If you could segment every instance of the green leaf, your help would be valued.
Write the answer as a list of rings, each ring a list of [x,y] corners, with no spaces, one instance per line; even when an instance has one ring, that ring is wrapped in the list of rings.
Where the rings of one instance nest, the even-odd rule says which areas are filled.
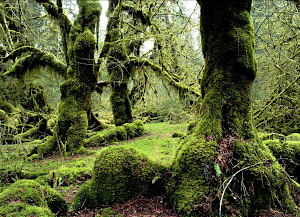
[[[222,173],[220,167],[218,163],[215,163],[214,166],[214,168],[216,172],[217,177],[219,177]]]
[[[152,184],[153,184],[161,177],[159,176],[155,176],[152,180]]]

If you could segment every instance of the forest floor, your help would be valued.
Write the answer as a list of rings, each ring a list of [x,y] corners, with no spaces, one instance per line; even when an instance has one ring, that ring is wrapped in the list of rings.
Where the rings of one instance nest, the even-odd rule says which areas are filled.
[[[95,158],[98,152],[103,148],[99,147],[89,148],[87,153],[80,155],[64,157],[58,154],[54,156],[46,158],[33,158],[28,160],[26,156],[32,144],[17,144],[13,145],[2,145],[0,148],[0,163],[5,166],[0,173],[0,194],[7,184],[15,181],[19,176],[12,171],[21,171],[30,173],[36,175],[37,179],[51,181],[52,179],[52,187],[63,195],[69,205],[70,205],[80,187],[84,182],[92,177],[92,172]],[[130,140],[108,145],[128,145],[136,148],[148,155],[152,160],[161,162],[163,164],[169,165],[180,142],[181,137],[171,137],[175,133],[184,133],[188,124],[173,124],[164,122],[162,123],[153,123],[145,124],[145,133],[143,136]],[[103,216],[107,217],[111,216],[120,217],[133,216],[138,217],[142,216],[149,217],[155,216],[168,217],[175,217],[179,216],[164,195],[148,198],[144,198],[142,195],[122,203],[117,203],[110,206],[103,206],[92,209],[85,209],[76,213],[72,212],[67,213],[67,217],[74,216]],[[287,217],[291,215],[285,215],[275,210],[262,210],[254,217],[261,217],[276,216]],[[294,195],[299,206],[300,208],[300,195]]]
[[[98,147],[88,148],[88,152],[82,155],[78,155],[65,157],[59,154],[45,158],[26,158],[26,155],[34,144],[31,143],[27,144],[21,143],[12,145],[2,145],[0,148],[0,161],[1,165],[5,165],[0,172],[0,194],[8,183],[15,182],[18,178],[18,172],[14,173],[14,171],[22,171],[22,173],[28,173],[35,174],[37,179],[50,181],[53,188],[62,193],[69,206],[83,182],[91,178],[95,158],[102,147]],[[169,165],[180,141],[180,137],[172,137],[173,133],[184,133],[186,129],[187,124],[174,124],[164,122],[160,123],[153,123],[145,124],[145,133],[143,136],[129,140],[108,145],[126,145],[134,147],[149,156],[152,160],[161,162],[163,164]],[[67,213],[67,216],[155,216],[179,216],[169,204],[164,195],[151,198],[145,198],[141,196],[132,199],[121,204],[114,204],[110,207],[98,207],[94,209],[86,209],[76,213]]]

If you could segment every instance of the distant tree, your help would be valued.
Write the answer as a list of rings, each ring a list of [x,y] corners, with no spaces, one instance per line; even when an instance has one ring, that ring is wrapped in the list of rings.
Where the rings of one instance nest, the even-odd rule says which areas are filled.
[[[42,152],[49,154],[58,148],[61,144],[65,145],[66,150],[72,152],[83,146],[83,140],[86,135],[88,124],[96,123],[99,124],[91,112],[91,93],[95,90],[97,81],[97,75],[95,59],[96,41],[94,34],[98,25],[101,8],[100,2],[94,1],[78,0],[79,13],[76,18],[73,24],[63,11],[62,5],[62,1],[58,0],[56,4],[49,0],[37,0],[35,1],[42,5],[47,12],[60,27],[62,46],[64,54],[64,61],[58,60],[55,55],[49,52],[41,50],[32,46],[22,46],[12,50],[3,60],[16,60],[14,64],[5,74],[8,75],[15,75],[19,77],[23,76],[29,69],[45,66],[49,67],[57,73],[63,76],[66,80],[60,85],[61,97],[61,101],[58,110],[58,121],[54,130],[52,139],[48,140],[47,146],[43,148]]]
[[[299,56],[299,25],[300,17],[297,8],[293,2],[278,0],[268,2],[254,1],[254,6],[253,15],[255,27],[256,41],[256,53],[258,61],[258,75],[253,87],[254,105],[254,123],[259,130],[283,135],[287,135],[296,132],[300,132],[299,118],[300,112],[299,108],[300,104],[299,93],[300,95]]]

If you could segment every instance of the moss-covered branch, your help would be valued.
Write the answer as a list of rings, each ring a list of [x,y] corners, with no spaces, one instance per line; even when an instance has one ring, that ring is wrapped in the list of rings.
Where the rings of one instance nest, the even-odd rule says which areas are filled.
[[[84,140],[84,146],[87,147],[100,146],[105,146],[112,142],[122,141],[125,140],[140,136],[144,134],[144,127],[142,121],[138,120],[137,120],[132,123],[127,123],[117,127],[110,129],[104,130],[98,133],[90,138]]]
[[[284,93],[292,86],[300,79],[300,75],[298,75],[295,80],[288,85],[288,86],[275,96],[266,103],[266,105],[257,111],[256,111],[254,115],[254,119],[258,118],[266,109],[270,106]]]
[[[163,69],[162,67],[156,64],[155,64],[149,60],[144,58],[138,58],[134,57],[131,61],[135,64],[139,66],[148,66],[159,76],[167,80],[171,86],[175,87],[180,93],[191,93],[198,97],[202,96],[201,95],[200,92],[199,92],[193,88],[189,87],[188,87],[177,81],[176,81],[177,79],[173,77],[170,73],[164,70]]]
[[[66,76],[67,65],[57,59],[52,53],[43,51],[33,47],[25,46],[17,49],[10,53],[7,57],[1,59],[5,61],[9,59],[15,59],[15,58],[20,56],[24,53],[28,53],[28,55],[23,57],[19,58],[10,69],[5,73],[6,75],[15,76],[18,78],[21,78],[25,76],[28,71],[29,70],[34,69],[40,66],[45,67],[49,67],[56,73],[62,76]]]
[[[141,21],[143,25],[149,25],[147,26],[151,25],[151,19],[150,21],[151,13],[151,9],[150,7],[149,14],[145,14],[142,9],[137,9],[135,6],[123,3],[122,6],[122,10],[124,10],[126,11],[134,17],[140,19],[140,21]]]
[[[68,54],[67,56],[68,46],[69,35],[71,28],[72,24],[70,20],[68,19],[67,15],[63,13],[62,6],[62,2],[60,1],[58,1],[58,6],[54,4],[51,0],[36,0],[36,2],[40,3],[50,15],[53,18],[58,22],[61,30],[62,36],[63,49],[64,51],[67,64],[69,63]]]

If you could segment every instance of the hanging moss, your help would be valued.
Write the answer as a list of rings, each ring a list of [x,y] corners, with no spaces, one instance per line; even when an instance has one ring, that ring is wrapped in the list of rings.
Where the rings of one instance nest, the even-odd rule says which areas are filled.
[[[22,100],[20,103],[20,104],[24,109],[37,112],[49,113],[53,110],[52,109],[49,105],[45,94],[45,89],[43,86],[31,83],[27,84],[26,83],[24,87],[22,90],[23,93]]]
[[[17,49],[5,58],[4,60],[7,60],[20,56],[20,57],[14,64],[7,72],[4,73],[7,75],[14,76],[18,78],[23,78],[27,76],[32,70],[42,66],[43,67],[50,67],[53,71],[53,72],[58,74],[59,75],[65,76],[67,67],[65,64],[60,61],[51,53],[37,49],[32,47],[25,46]]]
[[[67,205],[65,201],[61,195],[52,189],[48,187],[43,186],[36,182],[31,180],[20,180],[6,188],[3,192],[0,193],[0,214],[3,216],[7,215],[10,216],[25,216],[29,215],[46,216],[56,216],[53,214],[64,214],[67,210]]]
[[[92,31],[94,31],[96,22],[100,21],[98,20],[102,10],[101,3],[98,1],[94,1],[80,0],[78,1],[77,1],[79,8],[79,13],[74,23],[76,24],[80,24],[83,29],[87,28],[91,30]]]
[[[111,147],[106,147],[100,152],[95,161],[92,180],[91,180],[84,184],[75,197],[73,201],[70,210],[77,210],[86,207],[92,207],[101,204],[111,204],[115,202],[120,202],[131,198],[141,194],[145,196],[150,195],[156,192],[160,192],[162,187],[160,182],[155,182],[155,177],[160,177],[160,174],[166,169],[161,165],[157,165],[143,154],[131,147],[121,146],[115,146]]]

